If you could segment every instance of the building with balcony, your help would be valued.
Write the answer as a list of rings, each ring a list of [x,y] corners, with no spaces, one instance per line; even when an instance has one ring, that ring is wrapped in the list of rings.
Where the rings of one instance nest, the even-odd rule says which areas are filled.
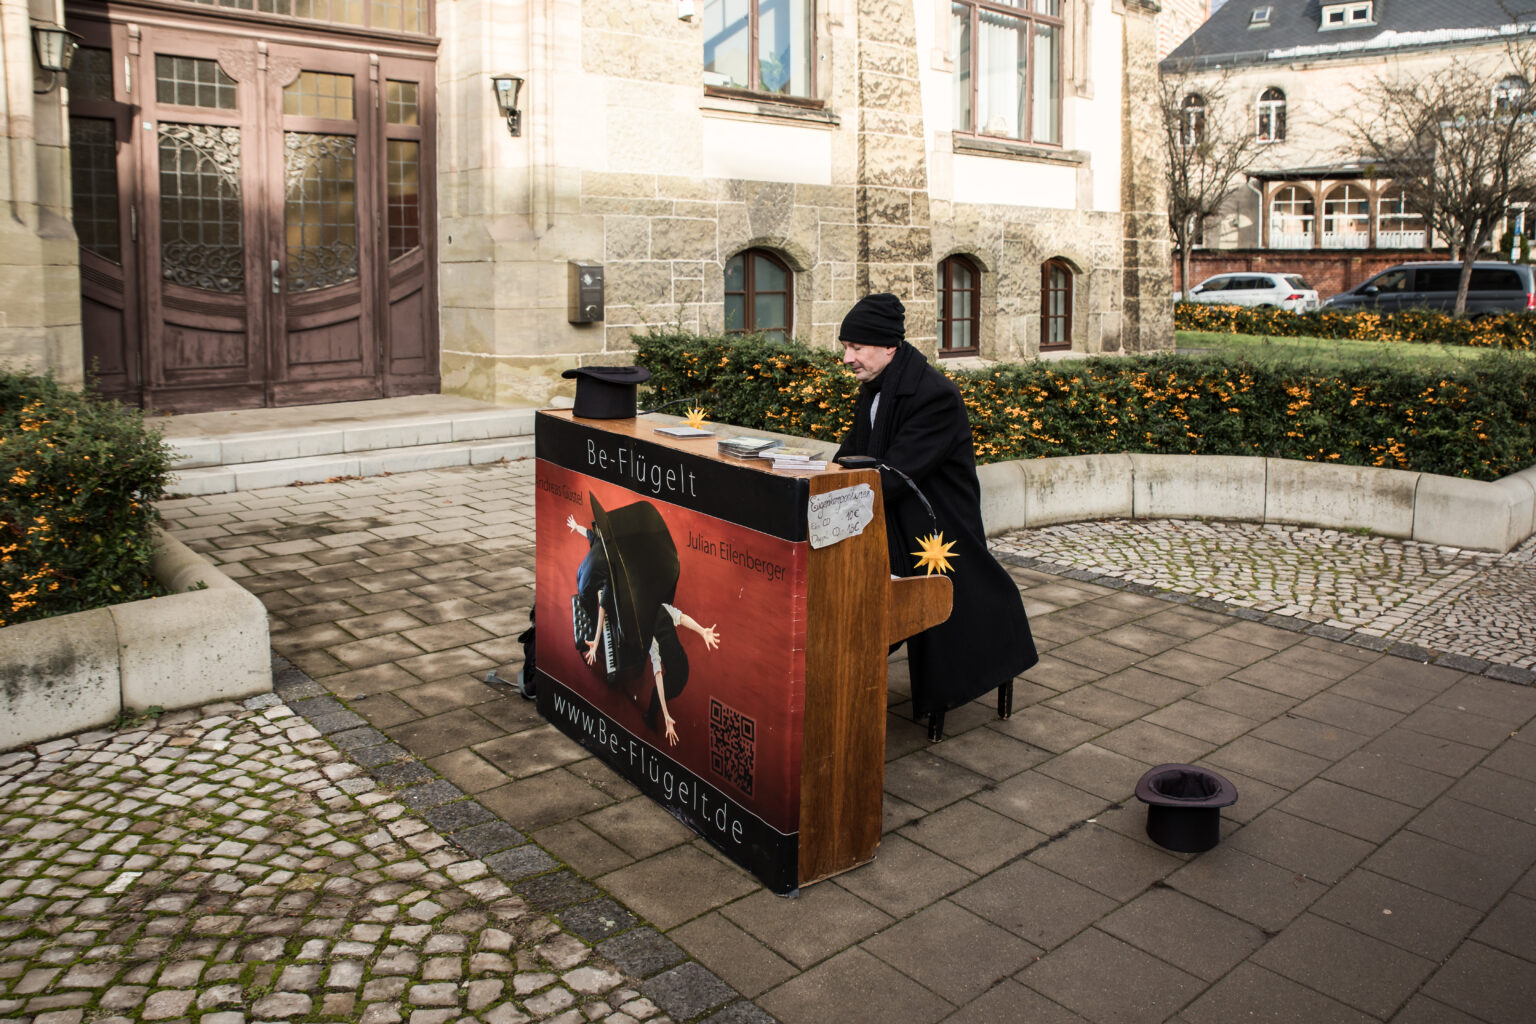
[[[1350,141],[1350,120],[1362,112],[1374,80],[1433,75],[1453,61],[1487,66],[1491,77],[1509,64],[1510,47],[1536,45],[1536,19],[1512,15],[1513,7],[1498,0],[1228,0],[1160,63],[1160,73],[1179,84],[1185,108],[1206,114],[1207,95],[1222,97],[1219,113],[1210,100],[1214,130],[1250,133],[1257,144],[1246,174],[1220,211],[1207,221],[1191,262],[1192,284],[1214,273],[1241,270],[1276,270],[1301,273],[1326,296],[1348,288],[1385,266],[1411,259],[1445,258],[1450,254],[1391,178],[1362,158]],[[1525,80],[1510,77],[1495,85],[1493,103],[1499,89],[1525,89]],[[1512,211],[1511,230],[1521,227],[1519,211]]]

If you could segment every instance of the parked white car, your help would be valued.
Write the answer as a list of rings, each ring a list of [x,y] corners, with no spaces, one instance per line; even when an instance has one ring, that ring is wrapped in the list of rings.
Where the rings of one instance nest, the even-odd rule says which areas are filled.
[[[1315,309],[1319,306],[1319,293],[1299,275],[1273,272],[1235,272],[1215,275],[1201,282],[1193,288],[1184,300],[1192,302],[1283,309],[1294,312],[1302,312]]]

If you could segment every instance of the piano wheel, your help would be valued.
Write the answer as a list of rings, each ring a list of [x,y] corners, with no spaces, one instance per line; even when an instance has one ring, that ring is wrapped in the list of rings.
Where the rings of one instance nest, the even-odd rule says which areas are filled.
[[[998,690],[998,715],[1000,719],[1006,720],[1011,718],[1012,711],[1014,683],[1012,679],[1001,685]]]
[[[938,742],[942,740],[945,715],[944,711],[937,711],[929,714],[928,725],[928,740],[931,742]]]

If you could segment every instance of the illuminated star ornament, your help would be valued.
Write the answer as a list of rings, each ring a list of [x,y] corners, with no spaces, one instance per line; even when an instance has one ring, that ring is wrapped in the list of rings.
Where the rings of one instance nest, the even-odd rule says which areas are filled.
[[[926,568],[928,575],[953,571],[949,559],[955,541],[945,542],[941,532],[917,539],[921,549],[910,553],[917,557],[916,568]]]
[[[706,410],[701,407],[696,406],[687,408],[685,422],[687,426],[696,429],[702,429],[705,419]]]

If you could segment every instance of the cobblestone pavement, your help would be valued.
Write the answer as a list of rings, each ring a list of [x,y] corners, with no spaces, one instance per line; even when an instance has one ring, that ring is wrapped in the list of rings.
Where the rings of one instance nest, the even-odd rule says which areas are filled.
[[[447,840],[388,787],[383,787],[274,694],[167,716],[147,725],[75,736],[0,758],[0,1019],[45,1024],[128,1024],[132,1022],[360,1021],[364,1024],[479,1022],[486,1024],[669,1021],[610,960],[512,889],[508,881],[554,867],[547,856],[502,822],[486,821]],[[589,940],[620,932],[633,918],[607,900],[580,923]],[[621,955],[638,947],[633,935],[610,948]]]
[[[994,540],[995,550],[1117,579],[1349,630],[1358,634],[1415,644],[1438,654],[1449,653],[1522,668],[1536,667],[1536,537],[1506,555],[1501,555],[1317,528],[1186,520],[1112,520],[1058,525],[1010,533]]]
[[[1030,612],[1043,659],[1019,681],[1010,720],[982,700],[950,713],[945,742],[932,746],[911,718],[903,661],[891,663],[883,840],[875,861],[782,899],[775,897],[486,675],[516,669],[533,585],[532,461],[168,501],[168,526],[264,600],[276,651],[275,698],[185,713],[0,758],[0,1023],[362,1021],[366,1024],[650,1019],[711,1024],[981,1024],[991,1022],[1230,1024],[1234,1020],[1525,1024],[1536,1001],[1536,703],[1527,616],[1493,622],[1533,562],[1530,548],[1497,558],[1342,534],[1195,523],[1077,524],[998,539]],[[1200,855],[1171,853],[1148,840],[1135,780],[1166,761],[1219,770],[1242,794],[1222,816],[1222,844]],[[1468,653],[1424,646],[1435,628],[1488,640]]]

